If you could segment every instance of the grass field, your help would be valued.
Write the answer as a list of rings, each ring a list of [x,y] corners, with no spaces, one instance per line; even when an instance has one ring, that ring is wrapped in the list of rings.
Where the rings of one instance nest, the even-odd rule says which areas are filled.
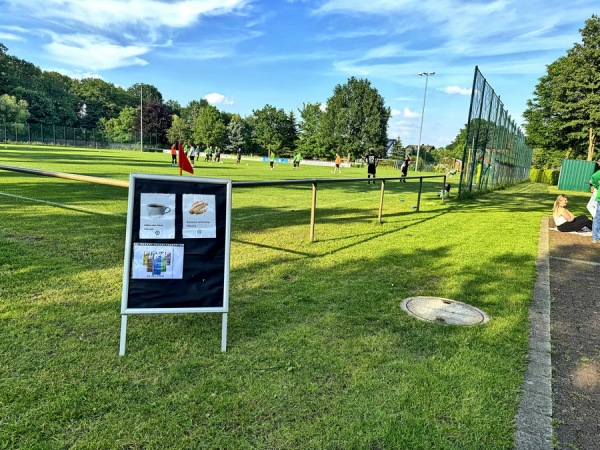
[[[309,242],[311,186],[234,189],[233,195],[230,304],[228,352],[220,352],[220,314],[129,316],[127,355],[119,358],[120,306],[127,207],[127,189],[0,170],[0,323],[0,449],[511,449],[513,444],[514,422],[527,352],[527,310],[532,296],[540,217],[549,214],[557,190],[538,184],[524,184],[467,201],[442,202],[437,198],[440,182],[426,181],[421,213],[414,210],[417,183],[387,182],[383,223],[376,222],[380,188],[356,182],[319,186],[316,242]],[[44,148],[0,145],[0,164],[128,180],[129,172],[176,174],[167,154],[81,149]],[[441,296],[468,303],[485,311],[492,318],[486,325],[471,327],[444,326],[415,320],[400,310],[401,299],[417,295]],[[234,181],[331,177],[330,168],[303,166],[297,171],[283,164],[270,171],[267,163],[245,162],[240,166],[225,158],[222,165],[199,163],[200,176],[230,178]],[[570,206],[580,204],[583,213],[587,194],[571,193]],[[342,177],[364,177],[366,169],[347,169]],[[379,169],[379,176],[398,176],[398,171]]]

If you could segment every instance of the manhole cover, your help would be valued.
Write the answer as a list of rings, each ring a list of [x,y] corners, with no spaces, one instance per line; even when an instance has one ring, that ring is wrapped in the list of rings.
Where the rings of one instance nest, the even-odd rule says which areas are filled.
[[[402,309],[411,315],[419,319],[441,324],[452,325],[462,325],[467,326],[481,324],[486,322],[490,319],[484,312],[473,306],[458,301],[437,297],[420,296],[405,298],[401,304]]]

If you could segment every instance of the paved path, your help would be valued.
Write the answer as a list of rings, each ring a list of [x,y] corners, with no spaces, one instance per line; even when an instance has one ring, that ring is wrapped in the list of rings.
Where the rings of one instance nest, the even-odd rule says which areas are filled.
[[[573,234],[547,230],[553,219],[544,216],[541,224],[537,265],[538,274],[529,315],[530,327],[529,362],[516,421],[517,425],[515,450],[600,450],[600,248],[591,244],[591,238]]]

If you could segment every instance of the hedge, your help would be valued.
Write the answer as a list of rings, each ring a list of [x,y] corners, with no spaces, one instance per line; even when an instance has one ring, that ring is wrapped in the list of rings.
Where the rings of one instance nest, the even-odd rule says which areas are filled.
[[[559,177],[559,170],[551,169],[542,169],[530,168],[530,181],[535,182],[542,183],[550,185],[557,185]]]

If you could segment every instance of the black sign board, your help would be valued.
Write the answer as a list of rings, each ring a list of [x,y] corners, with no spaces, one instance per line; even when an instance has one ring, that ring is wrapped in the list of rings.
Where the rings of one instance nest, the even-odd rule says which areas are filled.
[[[215,312],[224,313],[223,336],[225,341],[226,317],[228,309],[231,196],[231,180],[137,174],[130,174],[129,201],[125,253],[121,312],[122,316],[121,355],[124,353],[127,314]]]

